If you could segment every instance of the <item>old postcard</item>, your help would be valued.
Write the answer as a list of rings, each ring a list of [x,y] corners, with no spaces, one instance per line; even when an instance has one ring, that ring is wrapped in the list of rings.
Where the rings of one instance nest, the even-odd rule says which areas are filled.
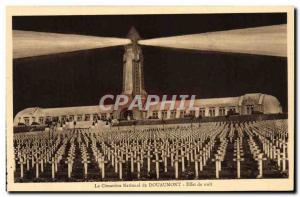
[[[137,191],[141,192],[164,191],[294,191],[294,8],[290,7],[92,7],[7,7],[7,186],[7,191]]]

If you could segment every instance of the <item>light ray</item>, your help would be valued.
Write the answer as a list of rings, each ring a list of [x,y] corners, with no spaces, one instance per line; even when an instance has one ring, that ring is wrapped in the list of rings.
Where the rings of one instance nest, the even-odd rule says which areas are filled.
[[[143,45],[176,48],[211,51],[242,53],[264,55],[287,57],[287,27],[284,23],[283,25],[277,25],[240,29],[196,34],[178,36],[157,38],[145,40],[141,40],[137,43]]]
[[[130,44],[132,42],[128,39],[118,38],[105,37],[87,36],[83,35],[67,34],[52,33],[40,32],[29,31],[13,30],[13,58],[20,58],[52,54],[91,49],[96,48],[100,48]]]

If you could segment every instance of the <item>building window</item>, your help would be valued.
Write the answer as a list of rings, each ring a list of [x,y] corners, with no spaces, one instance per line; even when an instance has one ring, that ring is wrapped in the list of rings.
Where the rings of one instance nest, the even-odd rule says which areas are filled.
[[[69,120],[70,122],[74,120],[74,115],[69,115]]]
[[[47,116],[46,118],[46,122],[51,122],[52,121],[52,117],[51,116]]]
[[[254,105],[252,105],[250,106],[251,114],[254,112]]]
[[[204,108],[200,108],[199,110],[199,114],[201,117],[205,117],[205,109]]]
[[[210,108],[209,111],[209,115],[210,117],[214,117],[215,115],[215,108]]]
[[[24,121],[26,125],[29,125],[29,117],[24,117]]]
[[[254,105],[246,105],[246,108],[247,114],[253,114],[254,110]]]
[[[85,121],[90,121],[90,114],[85,114]]]
[[[82,121],[82,115],[77,115],[77,121]]]
[[[167,119],[167,112],[168,111],[164,110],[160,113],[162,113],[162,119]]]
[[[56,116],[52,118],[53,123],[54,122],[58,122],[59,121],[59,117]]]
[[[158,118],[158,111],[153,111],[153,113],[152,117],[154,118]]]
[[[61,116],[61,121],[64,122],[68,119],[67,118],[66,115],[62,115],[64,116]]]
[[[43,117],[39,117],[39,122],[40,124],[44,124],[44,118]]]
[[[93,121],[99,120],[98,119],[98,114],[93,114]]]
[[[106,113],[101,113],[101,120],[106,120]]]
[[[228,114],[229,115],[236,114],[236,107],[234,106],[230,106],[228,109],[227,115]]]
[[[182,110],[180,112],[180,118],[183,118],[185,116],[185,112],[186,111]]]
[[[225,108],[224,107],[220,107],[219,110],[219,116],[225,116],[226,115]]]
[[[171,110],[170,117],[170,118],[175,119],[176,117],[176,110]]]
[[[230,106],[229,108],[230,112],[231,110],[233,114],[234,113],[235,115],[236,111],[236,107],[234,106]]]
[[[114,119],[114,117],[113,113],[110,113],[110,119]]]
[[[195,117],[195,110],[190,110],[189,114],[191,117]]]

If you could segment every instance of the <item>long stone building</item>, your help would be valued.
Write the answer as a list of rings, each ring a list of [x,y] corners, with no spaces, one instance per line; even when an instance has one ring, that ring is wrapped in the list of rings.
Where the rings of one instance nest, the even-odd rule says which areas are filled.
[[[153,119],[169,119],[182,118],[186,116],[200,117],[206,117],[225,116],[230,114],[249,115],[254,113],[273,114],[277,114],[282,113],[282,108],[280,103],[276,97],[269,95],[258,93],[251,94],[246,94],[239,97],[216,98],[204,99],[197,99],[194,104],[195,108],[194,110],[184,109],[178,109],[179,101],[175,101],[175,107],[172,111],[170,108],[170,104],[166,104],[163,109],[160,108],[161,102],[151,106],[148,111],[145,111],[146,119],[152,118]],[[121,117],[118,111],[110,110],[106,110],[104,111],[100,109],[99,104],[94,106],[67,107],[57,108],[44,108],[34,107],[25,109],[21,111],[15,116],[14,125],[23,124],[29,125],[36,124],[44,124],[48,121],[65,122],[88,122],[92,123],[99,120],[116,119]]]

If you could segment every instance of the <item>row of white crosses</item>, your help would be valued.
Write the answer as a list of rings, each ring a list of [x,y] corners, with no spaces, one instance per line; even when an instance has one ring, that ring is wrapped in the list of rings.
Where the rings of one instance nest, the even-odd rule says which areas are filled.
[[[14,142],[17,144],[14,155],[16,160],[20,166],[20,178],[23,178],[25,173],[24,170],[24,165],[26,165],[26,171],[33,170],[35,171],[35,178],[39,178],[40,172],[42,173],[44,172],[44,168],[48,163],[52,161],[54,152],[58,151],[58,154],[63,153],[63,148],[57,151],[58,147],[61,142],[61,138],[57,138],[55,142],[49,140],[48,136],[43,133],[38,133],[34,134],[27,134],[29,135],[24,134],[14,135]],[[58,155],[57,160],[62,159]]]
[[[218,134],[222,129],[220,126],[219,129],[215,127],[206,127],[206,129],[204,125],[204,129],[206,130],[206,137],[201,131],[199,132],[198,130],[197,132],[189,136],[192,136],[193,142],[190,147],[190,150],[194,150],[195,151],[190,151],[193,153],[190,158],[191,161],[194,162],[195,170],[195,178],[198,178],[199,174],[199,172],[203,171],[203,167],[206,166],[207,161],[211,158],[211,153],[215,144],[215,139]],[[176,172],[175,177],[175,178],[179,178]]]
[[[268,159],[266,158],[265,158],[263,153],[261,151],[259,147],[253,139],[252,135],[251,137],[250,135],[248,142],[248,143],[250,147],[251,154],[253,155],[254,161],[255,159],[258,163],[259,174],[258,174],[257,178],[262,178],[263,176],[263,161]]]
[[[105,177],[105,164],[108,163],[108,162],[105,157],[103,152],[102,152],[98,149],[96,143],[97,145],[97,142],[94,137],[92,140],[92,146],[93,156],[95,157],[95,161],[96,161],[101,172],[101,178],[104,179]],[[104,151],[107,152],[107,147],[103,141],[101,144],[102,150],[106,150]],[[121,174],[120,176],[122,176]]]
[[[264,154],[269,158],[274,158],[274,152],[270,153],[270,141],[274,140],[275,147],[280,148],[281,154],[286,150],[285,143],[282,142],[287,139],[287,133],[283,132],[284,127],[280,127],[277,132],[267,132],[271,124],[263,122],[255,122],[247,124],[232,124],[228,127],[227,123],[204,123],[199,127],[195,127],[178,125],[152,126],[114,128],[109,130],[87,129],[80,129],[72,130],[64,129],[54,133],[50,141],[47,133],[25,134],[15,135],[15,156],[20,168],[21,173],[20,177],[23,178],[24,174],[24,169],[23,165],[27,164],[27,170],[35,169],[36,179],[44,170],[46,164],[51,163],[52,175],[54,180],[62,159],[68,170],[68,178],[72,177],[76,149],[80,149],[80,165],[84,166],[83,176],[87,178],[90,163],[95,161],[99,169],[99,174],[102,179],[106,178],[107,172],[112,170],[121,181],[124,177],[124,166],[130,167],[130,171],[138,180],[142,177],[144,172],[150,173],[154,172],[157,179],[174,172],[174,178],[177,179],[181,178],[192,163],[194,166],[194,175],[197,180],[209,160],[215,161],[216,170],[215,178],[220,178],[220,173],[222,169],[222,162],[226,154],[228,143],[234,143],[234,160],[237,164],[237,178],[241,177],[241,169],[240,164],[243,160],[243,141],[244,135],[248,135],[249,139],[248,144],[254,159],[258,161],[259,167],[259,178],[263,176],[263,166]],[[235,128],[238,132],[238,138],[235,137]],[[263,144],[261,148],[257,140]],[[280,164],[284,170],[284,163]],[[283,161],[284,156],[282,156],[280,161]],[[221,143],[216,146],[217,141]],[[65,150],[68,145],[69,149]]]
[[[244,161],[243,155],[244,157],[243,148],[243,137],[244,135],[242,130],[239,124],[231,124],[228,136],[230,143],[234,143],[233,161],[237,162],[236,163],[237,178],[241,178],[241,162]],[[237,138],[235,138],[235,132],[237,129],[238,135],[237,133]]]
[[[287,149],[288,140],[287,136],[288,136],[287,130],[282,130],[282,128],[286,128],[287,127],[278,126],[278,121],[283,124],[285,123],[279,120],[269,120],[250,125],[250,129],[251,128],[254,135],[256,135],[262,144],[262,148],[268,159],[273,160],[277,162],[278,169],[284,172],[287,170],[286,165],[287,160],[288,162]]]
[[[271,139],[273,144],[273,152],[276,148],[276,153],[273,153],[271,159],[276,160],[276,158],[275,154],[278,156],[277,157],[277,161],[279,169],[283,170],[281,171],[286,171],[286,161],[288,161],[287,147],[288,141],[288,134],[286,124],[287,123],[279,120],[277,121],[272,121],[272,125],[268,124],[265,124],[265,128],[264,126],[263,129],[272,129],[273,133],[271,135]],[[264,139],[267,140],[269,136],[265,136]],[[282,166],[281,164],[282,162]]]
[[[67,159],[66,157],[65,163],[67,164],[68,172],[68,178],[71,178],[72,171],[75,157],[75,154],[76,146],[74,142],[75,139],[74,136],[70,139],[70,147],[67,154]]]
[[[242,138],[237,138],[234,143],[234,161],[236,161],[237,167],[237,178],[241,178],[241,161],[244,161],[243,155],[244,156],[242,145]]]
[[[236,127],[238,132],[238,136],[234,143],[234,161],[236,161],[237,167],[237,178],[241,178],[241,162],[244,161],[243,155],[244,157],[243,145],[244,133],[240,125],[237,127]]]
[[[163,139],[164,135],[159,129],[149,132],[151,133],[143,131],[130,131],[126,137],[121,131],[118,135],[111,135],[106,136],[109,145],[105,145],[102,134],[96,136],[93,140],[92,146],[93,154],[99,166],[103,166],[103,163],[106,163],[105,158],[115,167],[115,173],[119,173],[119,178],[122,179],[122,163],[129,161],[130,165],[130,169],[133,174],[136,170],[137,178],[140,178],[141,167],[145,166],[143,161],[145,160],[147,172],[150,172],[152,165],[155,170],[156,177],[160,179],[160,163],[163,163],[164,172],[167,172],[169,163],[174,168],[175,174],[175,178],[178,178],[179,170],[179,163],[181,163],[181,171],[185,172],[185,166],[191,162],[200,162],[200,170],[203,170],[203,165],[205,165],[207,160],[210,156],[210,152],[214,144],[209,141],[206,145],[202,145],[203,141],[199,141],[197,143],[191,139],[195,138],[190,136],[180,141],[178,137],[178,132],[174,131],[168,136],[169,140]],[[101,149],[100,151],[97,147],[97,139],[100,145]],[[132,140],[131,137],[136,139],[138,135],[141,140]],[[199,152],[201,155],[201,163],[199,159]],[[203,132],[199,134],[203,137]],[[103,167],[99,167],[99,169],[103,169]],[[150,136],[151,139],[147,138]]]
[[[220,144],[216,151],[215,156],[214,154],[215,158],[211,160],[215,162],[215,175],[218,180],[220,177],[220,172],[222,169],[222,161],[224,161],[224,158],[227,151],[226,150],[228,143],[227,137],[228,131],[227,127],[226,129],[225,127],[222,132],[221,132],[219,136]]]
[[[56,152],[52,157],[52,159],[49,163],[51,164],[52,179],[56,178],[55,177],[55,173],[56,174],[58,170],[58,166],[62,159],[63,159],[63,155],[65,154],[66,147],[68,140],[69,139],[65,138],[64,139],[61,146],[59,148]]]
[[[191,153],[185,145],[184,148],[182,146],[179,151],[178,147],[175,147],[181,155],[178,154],[174,155],[174,147],[170,149],[172,149],[173,153],[171,153],[171,165],[173,165],[175,159],[175,166],[176,176],[178,179],[178,162],[182,162],[182,170],[184,173],[185,167],[185,155],[188,161],[190,161],[189,157],[191,157],[191,160],[194,161],[193,159],[194,157],[199,161],[197,157],[198,155],[190,155],[186,153]],[[147,155],[145,156],[147,159],[149,164],[148,167],[148,172],[151,166],[151,162],[155,163],[157,178],[159,178],[159,167],[158,165],[162,160],[160,160],[158,154],[159,154],[158,149],[155,142],[155,147],[154,151],[155,159],[151,161],[150,149],[147,150]],[[200,162],[200,170],[204,169],[203,168],[203,164],[205,165],[209,155],[210,155],[210,151],[213,144],[210,145],[210,149],[207,145],[202,149],[204,150],[199,150],[200,143],[197,143],[196,147],[200,155],[202,151],[204,151],[203,158],[203,162]],[[66,163],[68,163],[68,177],[70,177],[74,156],[73,157],[74,151],[74,144],[72,143],[71,147],[69,151]],[[57,165],[61,158],[61,154],[57,154],[59,155],[51,158],[53,159],[49,162],[52,164],[52,178],[54,178],[57,171]],[[86,176],[87,169],[88,159],[86,155],[86,149],[84,143],[81,146],[82,157],[82,161],[85,167],[85,174]],[[131,160],[138,164],[137,165],[138,174],[139,174],[140,168],[143,161],[141,158],[143,158],[143,156],[136,157],[136,153],[133,157],[132,154],[127,156],[129,159],[131,155]],[[163,158],[163,161],[165,168],[165,173],[167,170],[167,151],[163,150],[159,150],[161,151],[161,158]],[[78,136],[77,140],[80,144],[81,138]],[[113,164],[118,162],[116,161],[113,160]],[[84,141],[88,144],[88,139]],[[121,174],[122,170],[120,172],[120,178],[122,178]],[[64,150],[64,145],[61,150]],[[161,146],[161,148],[167,148],[162,146]],[[101,163],[103,162],[100,160],[98,161]],[[132,168],[135,167],[131,164]],[[187,138],[190,140],[192,138]],[[177,158],[180,157],[180,160]],[[121,164],[119,161],[118,160],[119,164]],[[168,146],[168,144],[165,145]],[[104,174],[104,169],[103,172]]]
[[[81,157],[81,163],[83,164],[84,168],[84,175],[85,179],[87,177],[88,169],[88,163],[90,163],[90,159],[89,155],[87,151],[86,145],[83,142],[80,147]]]
[[[259,173],[257,177],[258,178],[262,178],[263,176],[263,167],[264,161],[268,159],[269,158],[265,157],[264,150],[262,150],[254,138],[255,138],[255,134],[252,134],[256,132],[254,132],[247,128],[246,127],[246,132],[249,137],[248,143],[250,148],[251,154],[253,155],[253,159],[257,161],[258,163],[258,167]]]

